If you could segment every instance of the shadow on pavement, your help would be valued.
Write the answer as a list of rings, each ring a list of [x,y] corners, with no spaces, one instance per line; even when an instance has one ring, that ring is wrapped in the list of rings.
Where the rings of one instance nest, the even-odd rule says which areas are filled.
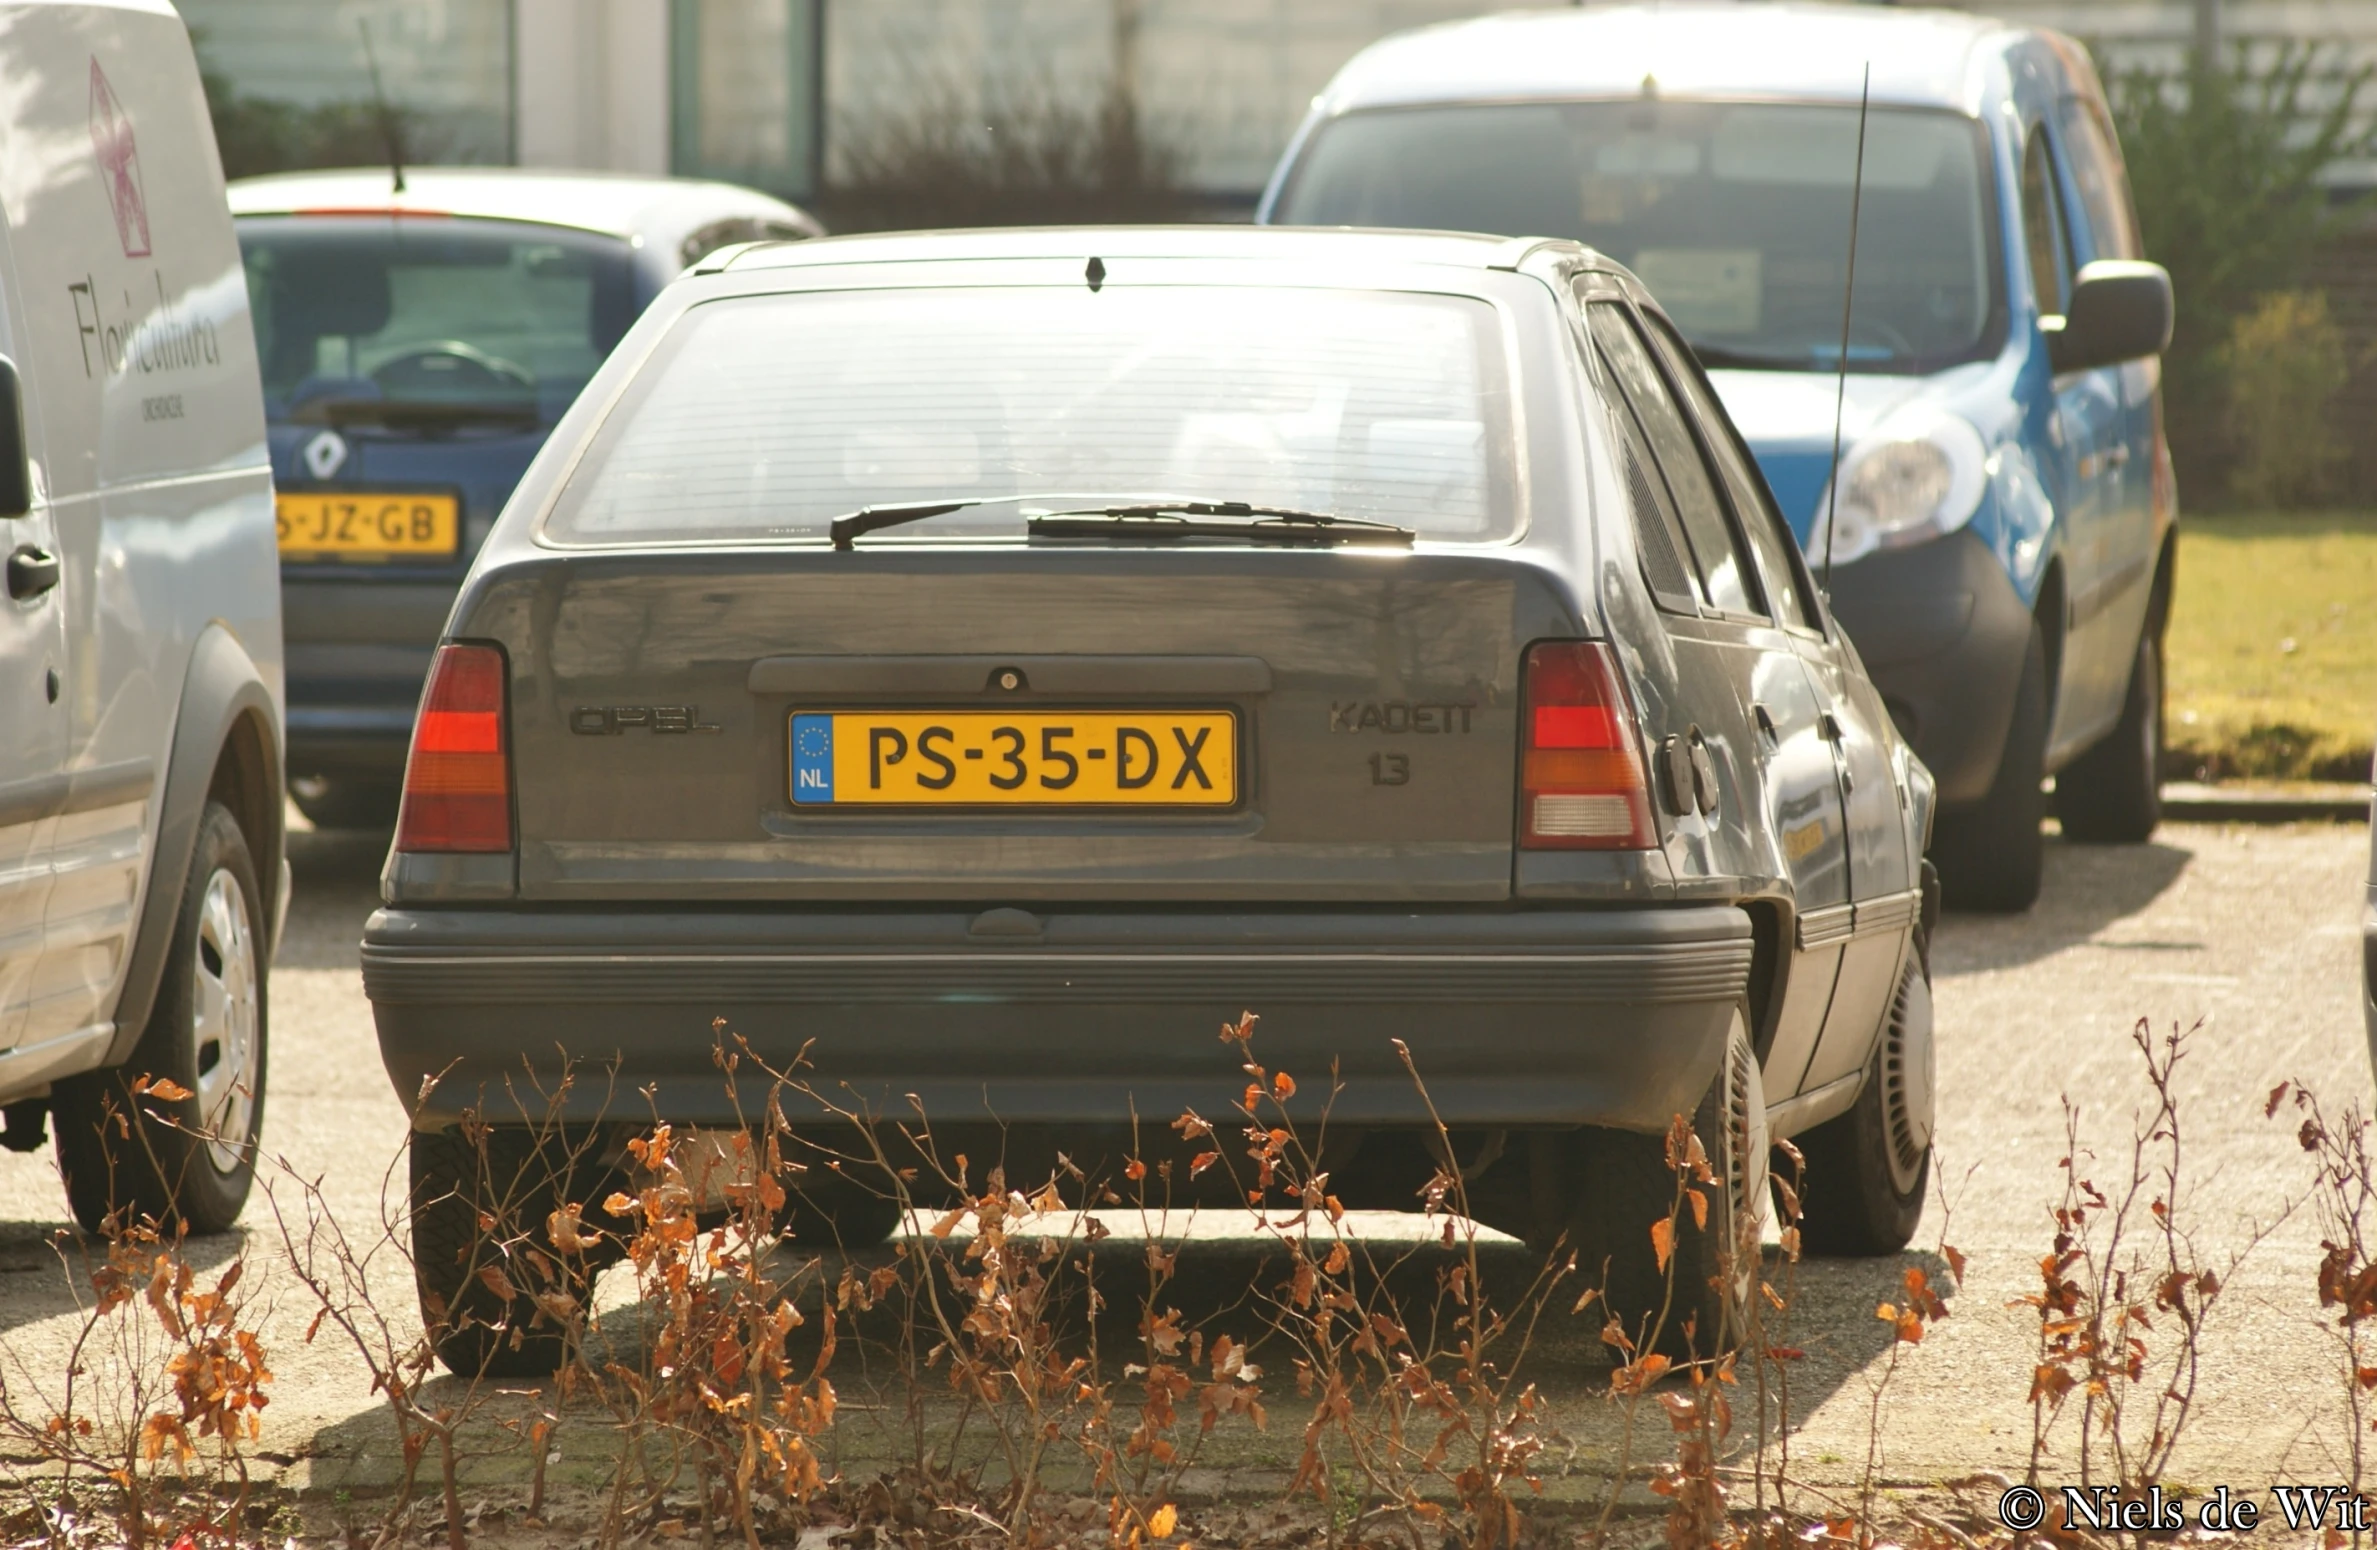
[[[37,1222],[0,1221],[0,1331],[16,1330],[37,1322],[69,1316],[92,1302],[91,1272],[106,1261],[106,1241],[59,1224],[67,1217],[61,1190],[57,1219]],[[245,1227],[228,1233],[190,1237],[184,1245],[184,1257],[194,1270],[204,1273],[221,1269],[245,1249],[261,1255],[269,1239],[260,1231]],[[20,1359],[30,1362],[43,1383],[55,1376],[55,1362],[34,1354],[19,1342],[0,1342],[0,1379],[13,1385],[21,1375],[15,1369]],[[37,1350],[62,1356],[70,1343],[67,1338],[40,1341]],[[142,1306],[127,1308],[121,1316],[150,1317]]]
[[[2051,837],[2046,848],[2046,874],[2039,903],[2022,915],[1949,914],[1944,916],[1934,944],[1932,966],[1935,977],[2019,967],[2091,938],[2113,922],[2142,911],[2177,882],[2191,861],[2190,852],[2165,843],[2107,846],[2068,844]],[[2196,950],[2206,944],[2191,941],[2103,944],[2136,954]]]
[[[1251,1340],[1271,1421],[1261,1433],[1233,1423],[1200,1444],[1200,1466],[1262,1474],[1293,1470],[1313,1401],[1297,1394],[1294,1343],[1265,1327],[1269,1299],[1283,1293],[1288,1264],[1280,1250],[1251,1239],[1187,1244],[1156,1306],[1179,1311],[1178,1328]],[[840,1314],[832,1380],[844,1400],[827,1446],[838,1469],[861,1480],[914,1461],[919,1430],[940,1440],[958,1409],[943,1360],[913,1386],[901,1380],[903,1342],[918,1361],[943,1338],[930,1316],[905,1316],[896,1293],[869,1314]],[[1904,1298],[1904,1268],[1918,1264],[1938,1285],[1948,1282],[1947,1266],[1930,1252],[1875,1259],[1807,1261],[1800,1268],[1791,1322],[1768,1337],[1805,1350],[1789,1375],[1790,1413],[1796,1427],[1889,1351],[1893,1328],[1874,1315],[1879,1302]],[[1611,1365],[1597,1308],[1573,1315],[1574,1284],[1554,1292],[1518,1372],[1550,1401],[1550,1427],[1567,1444],[1545,1474],[1606,1475],[1618,1455],[1626,1414],[1607,1397]],[[1137,1330],[1146,1281],[1143,1240],[1119,1233],[1098,1246],[1097,1281],[1106,1309],[1091,1325],[1076,1282],[1054,1319],[1067,1350],[1086,1355],[1093,1333],[1115,1397],[1118,1423],[1136,1415],[1140,1382],[1122,1369],[1143,1356]],[[403,1461],[389,1417],[358,1391],[353,1413],[316,1431],[307,1447],[317,1488],[383,1489],[396,1480]],[[796,1368],[805,1371],[818,1346],[823,1300],[846,1263],[863,1271],[896,1262],[892,1248],[843,1255],[782,1247],[774,1271],[787,1278],[808,1261],[796,1301],[808,1318],[788,1347]],[[528,1459],[499,1421],[520,1414],[527,1382],[482,1385],[490,1408],[472,1478],[488,1483],[525,1478]],[[581,1392],[565,1422],[572,1477],[591,1466],[598,1484],[619,1456],[611,1413]],[[1390,1279],[1416,1337],[1425,1343],[1439,1275],[1460,1255],[1422,1244]],[[649,1356],[653,1311],[633,1304],[606,1311],[592,1361],[635,1369]],[[1509,1240],[1479,1244],[1482,1279],[1501,1298],[1514,1300],[1538,1271],[1536,1258]],[[1665,1411],[1652,1401],[1636,1416],[1632,1455],[1639,1468],[1667,1455],[1669,1432]],[[1734,1456],[1746,1455],[1755,1442],[1755,1384],[1745,1367],[1735,1397]],[[422,1394],[430,1404],[460,1407],[473,1386],[441,1373]],[[1447,1298],[1437,1313],[1439,1346],[1453,1346],[1455,1310]],[[967,1311],[945,1282],[940,1283],[952,1325]],[[967,1450],[992,1459],[996,1446],[984,1431]],[[1514,1337],[1498,1353],[1505,1362],[1519,1345]],[[1766,1273],[1779,1278],[1784,1267],[1770,1256]]]

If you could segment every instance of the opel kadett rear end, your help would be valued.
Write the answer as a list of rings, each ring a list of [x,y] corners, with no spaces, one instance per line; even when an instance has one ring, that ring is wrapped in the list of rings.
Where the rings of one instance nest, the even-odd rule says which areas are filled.
[[[1581,1126],[1654,1149],[1670,1118],[1732,1093],[1743,1192],[1752,1192],[1765,1117],[1748,1040],[1756,932],[1739,873],[1783,889],[1783,863],[1747,860],[1716,886],[1677,875],[1716,853],[1775,857],[1731,686],[1678,679],[1668,648],[1618,638],[1640,588],[1616,480],[1582,414],[1591,399],[1564,279],[1584,251],[1445,237],[1071,231],[840,241],[748,253],[663,295],[572,411],[506,511],[465,588],[430,678],[364,970],[391,1079],[408,1099],[439,1077],[416,1122],[416,1185],[462,1189],[450,1129],[531,1071],[549,1087],[575,1062],[566,1115],[612,1160],[631,1122],[735,1123],[714,1053],[725,1036],[876,1113],[922,1113],[975,1154],[1118,1166],[1132,1125],[1215,1104],[1235,1075],[1215,1028],[1253,1008],[1268,1059],[1302,1073],[1337,1071],[1335,1185],[1348,1202],[1403,1206],[1428,1171],[1428,1110],[1393,1049],[1403,1040],[1465,1156],[1502,1167],[1514,1230],[1574,1228],[1568,1186],[1529,1192],[1531,1136],[1556,1180]],[[889,1210],[845,1197],[815,1216],[849,1239],[891,1232]],[[1694,756],[1743,793],[1721,820],[1691,797]],[[462,1331],[444,1343],[450,1361],[503,1363],[521,1349]],[[1682,812],[1655,813],[1654,768],[1684,770]]]

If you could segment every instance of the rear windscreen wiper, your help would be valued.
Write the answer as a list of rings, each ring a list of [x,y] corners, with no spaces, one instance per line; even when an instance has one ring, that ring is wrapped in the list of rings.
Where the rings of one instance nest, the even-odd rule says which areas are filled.
[[[831,519],[828,529],[833,549],[851,551],[856,538],[878,530],[930,518],[987,503],[991,497],[863,507],[856,511]]]
[[[534,428],[539,422],[539,410],[533,402],[511,403],[414,401],[367,398],[318,398],[305,401],[289,412],[287,419],[294,423],[328,424],[335,427],[370,425],[399,430],[438,430],[466,426],[497,426],[511,428]]]
[[[1157,540],[1192,538],[1293,543],[1411,546],[1416,537],[1415,530],[1390,523],[1239,502],[1184,501],[1107,507],[1044,514],[1027,520],[1027,532],[1033,538]]]

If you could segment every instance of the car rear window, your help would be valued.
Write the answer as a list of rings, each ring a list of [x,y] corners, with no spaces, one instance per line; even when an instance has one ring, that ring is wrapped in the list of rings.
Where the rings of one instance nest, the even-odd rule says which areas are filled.
[[[676,323],[598,432],[546,523],[548,539],[587,543],[820,538],[833,517],[870,505],[982,500],[995,502],[882,535],[876,542],[925,541],[959,530],[1016,532],[1028,512],[1152,500],[1238,501],[1395,522],[1432,537],[1486,541],[1512,529],[1512,387],[1495,307],[1472,296],[1253,286],[1059,287],[940,288],[801,293],[723,299],[694,307]]]
[[[557,420],[636,316],[631,250],[621,240],[548,226],[472,219],[369,216],[291,216],[243,219],[240,236],[270,418],[304,418],[307,404],[342,419],[369,418],[371,404],[391,404],[467,422],[473,410]]]

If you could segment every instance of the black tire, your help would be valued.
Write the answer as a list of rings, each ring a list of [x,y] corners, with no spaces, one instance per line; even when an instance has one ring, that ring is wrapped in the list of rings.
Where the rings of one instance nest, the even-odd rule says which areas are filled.
[[[535,1293],[560,1291],[582,1310],[595,1274],[612,1254],[558,1255],[548,1239],[548,1217],[573,1194],[571,1178],[561,1173],[563,1143],[515,1129],[491,1129],[478,1145],[463,1131],[414,1132],[410,1139],[410,1212],[414,1268],[423,1319],[440,1362],[462,1377],[541,1378],[556,1372],[570,1354],[571,1324],[536,1305]],[[482,1273],[492,1268],[511,1283],[515,1296],[504,1298]],[[537,1262],[558,1268],[559,1281],[548,1281]]]
[[[1586,1285],[1600,1286],[1606,1307],[1634,1339],[1655,1329],[1648,1348],[1678,1359],[1711,1356],[1737,1346],[1759,1269],[1753,1216],[1765,1209],[1767,1145],[1764,1097],[1744,1015],[1737,1011],[1724,1061],[1692,1118],[1718,1187],[1703,1187],[1710,1208],[1703,1228],[1688,1207],[1677,1212],[1671,1274],[1658,1265],[1652,1228],[1675,1211],[1677,1177],[1666,1161],[1666,1136],[1590,1127],[1571,1134],[1562,1160],[1565,1237]],[[1747,1233],[1748,1256],[1730,1253],[1739,1233]]]
[[[807,1248],[853,1251],[876,1247],[888,1241],[902,1224],[899,1200],[850,1185],[829,1193],[796,1192],[785,1206],[779,1228],[782,1238]]]
[[[394,828],[401,800],[401,781],[352,777],[335,777],[306,782],[310,792],[292,786],[291,798],[316,829],[387,831]]]
[[[1911,1241],[1919,1224],[1928,1188],[1935,1085],[1929,976],[1912,953],[1856,1104],[1848,1111],[1795,1138],[1806,1162],[1802,1191],[1802,1246],[1811,1254],[1839,1257],[1868,1257],[1895,1254]]]
[[[122,1067],[94,1071],[59,1084],[53,1098],[57,1157],[73,1216],[86,1230],[97,1231],[113,1211],[206,1233],[227,1231],[238,1218],[254,1182],[257,1139],[263,1123],[268,1024],[266,906],[247,843],[229,809],[210,801],[202,814],[154,1007],[130,1058]],[[131,1089],[140,1076],[169,1080],[189,1094],[173,1101]]]
[[[2024,658],[2016,698],[1998,769],[1989,791],[1980,802],[1939,812],[1931,852],[1940,873],[1944,903],[1950,909],[2011,914],[2029,909],[2039,897],[2044,861],[2044,763],[2050,706],[2043,636],[2034,621]]]
[[[2106,736],[2057,775],[2055,805],[2066,839],[2090,844],[2136,844],[2150,839],[2161,818],[2159,774],[2164,748],[2162,639],[2151,627],[2141,634],[2120,720]]]

